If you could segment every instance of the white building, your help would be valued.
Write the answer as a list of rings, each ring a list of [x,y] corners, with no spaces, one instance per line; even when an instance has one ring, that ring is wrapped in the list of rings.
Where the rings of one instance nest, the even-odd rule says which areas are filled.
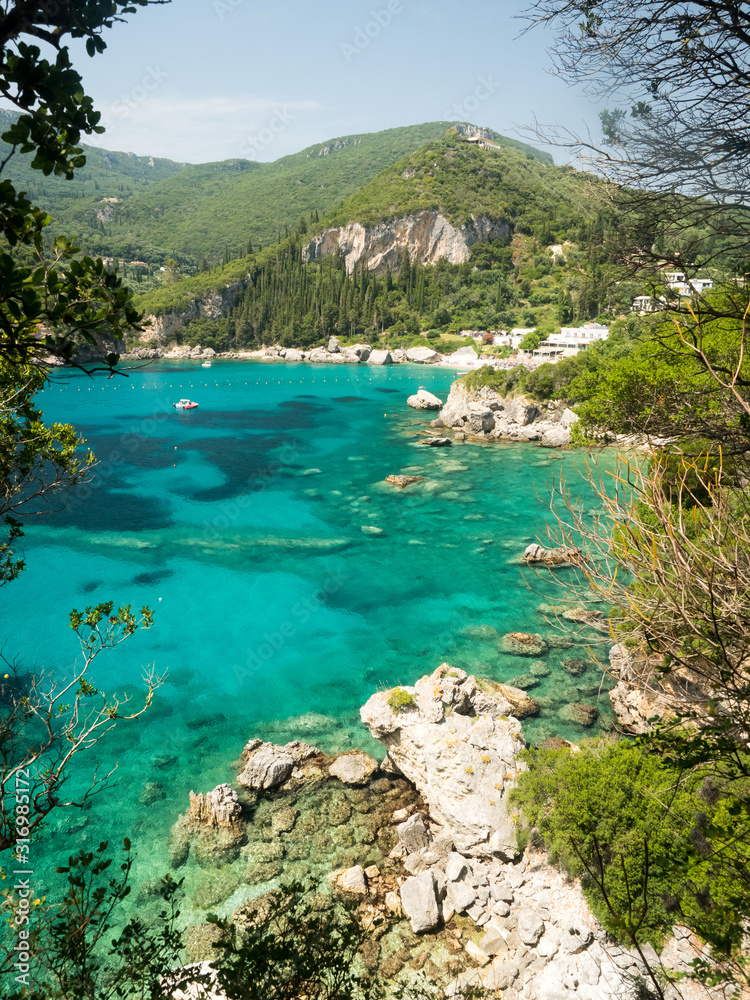
[[[533,356],[548,357],[552,358],[573,356],[586,349],[590,344],[608,339],[609,335],[609,328],[603,324],[590,323],[580,327],[562,327],[560,333],[550,335],[546,340],[540,342],[539,347],[533,352]]]

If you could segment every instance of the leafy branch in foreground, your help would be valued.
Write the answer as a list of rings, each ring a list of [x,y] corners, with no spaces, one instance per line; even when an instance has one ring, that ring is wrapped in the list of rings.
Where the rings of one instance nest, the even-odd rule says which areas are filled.
[[[150,671],[145,675],[146,690],[142,706],[129,709],[129,698],[109,698],[92,684],[88,675],[91,664],[102,651],[114,648],[139,630],[151,628],[153,613],[146,607],[137,616],[127,605],[115,611],[112,601],[82,611],[72,611],[70,622],[81,644],[83,663],[67,679],[59,680],[51,673],[23,674],[11,665],[0,684],[0,850],[14,849],[19,858],[28,852],[28,842],[39,830],[50,812],[55,808],[75,806],[80,808],[95,794],[106,788],[117,764],[101,775],[97,766],[86,788],[77,793],[67,793],[71,762],[80,754],[90,750],[119,722],[135,720],[147,710],[162,679]]]

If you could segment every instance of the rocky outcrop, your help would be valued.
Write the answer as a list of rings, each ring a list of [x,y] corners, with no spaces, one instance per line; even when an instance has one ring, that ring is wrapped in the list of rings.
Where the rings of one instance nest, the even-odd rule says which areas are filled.
[[[216,321],[226,315],[237,303],[247,283],[243,280],[227,285],[188,302],[183,309],[159,315],[150,315],[146,317],[147,329],[142,336],[143,340],[154,342],[152,346],[159,346],[169,342],[177,331],[181,330],[194,319],[203,318]]]
[[[579,563],[582,555],[581,549],[576,547],[559,547],[547,550],[537,543],[531,543],[524,552],[524,559],[527,564],[558,565],[574,565]]]
[[[329,768],[329,773],[347,785],[357,786],[366,784],[378,768],[378,762],[368,754],[361,751],[352,751],[338,756]]]
[[[398,689],[399,697],[394,697],[392,692],[380,692],[372,696],[361,711],[361,718],[373,736],[387,747],[387,762],[414,784],[428,804],[430,814],[463,853],[479,856],[515,857],[518,852],[514,826],[507,808],[507,795],[522,765],[516,757],[525,744],[519,721],[512,717],[512,705],[498,693],[488,694],[466,673],[444,664],[428,677],[424,677],[412,688]]]
[[[240,759],[242,767],[237,779],[240,786],[257,791],[264,791],[277,788],[283,785],[293,777],[299,781],[304,781],[314,776],[330,763],[330,759],[316,748],[299,741],[294,741],[283,746],[263,742],[257,738],[247,743]]]
[[[444,402],[438,397],[424,389],[419,389],[417,393],[408,397],[407,404],[414,409],[423,410],[440,410]]]
[[[419,440],[418,444],[430,447],[448,447],[452,446],[453,442],[451,438],[434,436]]]
[[[571,443],[571,428],[578,418],[575,413],[555,402],[547,403],[538,403],[522,396],[503,396],[495,390],[485,386],[477,390],[470,390],[464,381],[459,380],[452,385],[448,399],[433,426],[450,428],[472,436],[493,439],[507,439],[517,441],[538,441],[542,447],[563,447]]]
[[[328,229],[313,237],[303,251],[303,260],[311,261],[339,252],[344,256],[348,273],[352,272],[356,264],[364,261],[371,272],[377,273],[398,268],[405,250],[409,252],[411,260],[433,265],[440,258],[454,264],[466,263],[470,257],[470,248],[475,242],[507,237],[510,231],[507,223],[483,216],[472,219],[459,228],[454,227],[438,210],[430,210],[398,219],[367,226],[355,221],[341,227]]]
[[[385,482],[396,487],[398,489],[403,489],[417,482],[423,481],[425,477],[420,476],[402,475],[390,475],[385,478]]]
[[[223,783],[207,794],[190,792],[190,805],[187,813],[180,817],[171,829],[168,846],[171,867],[178,868],[185,864],[191,851],[195,860],[203,867],[218,867],[233,862],[239,857],[240,849],[245,840],[245,836],[242,824],[242,809],[236,792],[227,785]]]
[[[373,350],[369,357],[369,363],[375,365],[387,365],[393,363],[393,358],[391,352],[383,350]]]
[[[443,360],[443,356],[429,347],[419,346],[406,350],[406,359],[412,363],[425,364],[436,364]]]
[[[650,731],[654,722],[662,722],[678,714],[681,703],[684,709],[686,701],[681,690],[682,680],[678,670],[672,675],[660,675],[657,670],[660,661],[656,657],[651,661],[643,657],[637,668],[632,653],[622,644],[617,644],[610,649],[609,657],[612,675],[618,678],[618,683],[610,692],[610,702],[620,725],[628,732],[641,735]],[[690,692],[693,703],[696,689],[693,684]]]

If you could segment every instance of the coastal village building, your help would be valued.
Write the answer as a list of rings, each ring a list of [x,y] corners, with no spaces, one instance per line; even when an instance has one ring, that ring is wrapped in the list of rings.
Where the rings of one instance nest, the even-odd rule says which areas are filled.
[[[580,327],[563,327],[558,334],[552,334],[545,340],[540,342],[539,347],[531,353],[533,357],[544,357],[548,359],[573,356],[586,349],[592,343],[608,339],[609,335],[609,328],[603,324],[590,323]]]
[[[700,295],[714,287],[714,282],[712,278],[700,278],[694,277],[689,280],[684,273],[676,271],[664,272],[665,282],[670,289],[676,292],[682,298],[692,298],[696,295]],[[636,296],[633,302],[632,311],[644,315],[658,311],[667,307],[668,303],[664,296],[655,297],[646,295]]]

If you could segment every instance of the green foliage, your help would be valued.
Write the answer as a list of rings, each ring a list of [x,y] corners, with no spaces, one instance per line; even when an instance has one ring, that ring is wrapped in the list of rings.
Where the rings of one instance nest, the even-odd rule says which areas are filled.
[[[509,370],[495,369],[487,364],[466,374],[462,380],[469,390],[474,392],[486,387],[496,391],[501,395],[505,395],[512,391],[523,378],[526,370],[522,365]]]
[[[387,701],[388,706],[395,712],[399,713],[415,705],[415,700],[413,695],[404,689],[398,687],[393,689]]]
[[[112,347],[106,363],[112,368],[118,360],[114,343],[139,320],[130,295],[119,278],[90,257],[81,255],[73,242],[58,234],[51,246],[43,236],[50,219],[7,179],[0,183],[0,354],[18,364],[47,351],[69,361],[76,354],[77,338],[98,346],[98,338],[107,337]],[[9,149],[0,167],[4,171],[15,155],[27,156],[27,167],[43,175],[69,179],[86,163],[80,144],[82,134],[101,133],[100,116],[84,92],[80,75],[72,67],[68,48],[62,43],[66,36],[85,39],[87,52],[92,56],[106,48],[101,32],[150,1],[78,0],[58,5],[10,3],[6,9],[0,30],[3,59],[0,69],[0,94],[22,112],[8,123],[2,139]],[[43,59],[38,45],[27,44],[26,38],[44,39],[58,49],[54,61]]]
[[[737,813],[734,789],[718,790],[707,802],[699,772],[688,777],[641,745],[602,738],[583,742],[579,751],[533,751],[528,753],[529,770],[521,775],[511,796],[529,824],[538,828],[553,861],[581,880],[587,899],[603,925],[621,941],[650,941],[658,947],[678,919],[704,932],[710,932],[727,955],[741,942],[742,928],[739,919],[725,923],[722,935],[716,934],[719,912],[727,917],[738,896],[750,902],[750,887],[736,883],[735,870],[747,864],[747,843],[738,843],[733,834],[731,817]],[[706,838],[706,831],[715,836],[713,847]]]
[[[299,220],[306,217],[308,227],[398,159],[445,133],[448,122],[434,122],[375,133],[337,138],[270,163],[257,163],[242,159],[195,165],[140,158],[85,146],[86,164],[69,184],[35,178],[25,157],[10,169],[14,182],[48,206],[53,217],[52,230],[71,232],[87,253],[158,264],[173,256],[185,268],[198,267],[205,256],[214,266],[222,262],[227,248],[232,259],[246,256],[248,239],[256,249],[276,243],[286,227],[299,232]]]
[[[23,535],[20,518],[38,515],[48,507],[50,499],[84,480],[94,460],[92,453],[82,457],[79,450],[84,443],[70,424],[45,424],[40,410],[34,405],[34,396],[44,384],[44,376],[37,366],[29,364],[16,364],[0,359],[0,397],[5,403],[0,409],[0,508],[4,538],[0,544],[0,585],[15,578],[23,568],[23,561],[14,555],[14,545]]]

